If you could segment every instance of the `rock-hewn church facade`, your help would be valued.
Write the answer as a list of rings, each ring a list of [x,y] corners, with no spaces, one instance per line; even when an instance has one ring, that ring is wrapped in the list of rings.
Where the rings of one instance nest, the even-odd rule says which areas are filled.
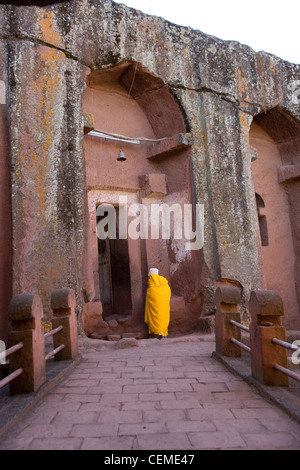
[[[49,300],[53,289],[69,287],[76,291],[78,319],[103,314],[103,320],[90,332],[99,338],[111,333],[140,335],[144,333],[144,306],[148,270],[155,267],[168,279],[172,291],[170,332],[174,334],[197,330],[214,316],[214,291],[218,285],[234,284],[240,288],[245,313],[251,289],[262,288],[279,291],[284,302],[286,327],[296,331],[300,326],[300,67],[264,52],[257,52],[237,42],[225,41],[106,0],[74,0],[61,2],[5,2],[0,7],[0,131],[1,137],[0,196],[0,334],[5,342],[9,332],[8,306],[13,294],[36,293],[42,297],[46,319],[50,315]],[[183,221],[174,218],[170,237],[140,236],[118,236],[122,230],[121,221],[128,228],[144,207],[149,221],[151,208],[162,206],[172,208],[191,207],[197,223],[197,207],[203,207],[204,244],[195,249],[187,249],[186,240],[173,234]],[[116,239],[100,239],[97,227],[111,208],[116,215]],[[120,162],[119,155],[125,155],[126,160]]]

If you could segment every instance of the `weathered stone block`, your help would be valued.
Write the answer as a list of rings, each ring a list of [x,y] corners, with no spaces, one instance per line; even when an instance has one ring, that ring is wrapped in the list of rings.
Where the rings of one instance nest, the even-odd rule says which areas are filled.
[[[251,368],[253,377],[266,385],[281,386],[289,386],[289,380],[288,376],[274,369],[274,365],[277,364],[283,367],[287,368],[288,364],[287,355],[287,350],[279,345],[272,343],[272,339],[276,338],[286,342],[285,328],[280,326],[258,326],[256,329],[251,331]]]
[[[211,316],[204,316],[199,318],[198,323],[198,330],[203,333],[211,333],[215,332],[215,316]]]
[[[283,304],[280,294],[276,291],[258,290],[251,292],[249,308],[252,320],[250,326],[251,363],[252,375],[258,380],[266,385],[283,386],[288,386],[289,382],[288,376],[274,369],[274,365],[277,364],[283,367],[287,368],[287,350],[271,341],[275,338],[286,341],[286,332],[285,328],[281,326],[281,318],[284,314]]]
[[[148,146],[147,153],[147,158],[151,160],[157,160],[165,158],[177,153],[191,146],[193,141],[192,137],[190,133],[181,133],[174,136],[167,138],[166,139]]]
[[[215,294],[216,308],[215,326],[216,344],[216,352],[221,355],[229,357],[241,357],[241,348],[237,345],[231,342],[231,337],[241,342],[241,330],[236,326],[231,324],[229,320],[233,320],[237,322],[241,322],[241,315],[238,311],[238,306],[241,301],[239,288],[228,286],[221,287],[218,287]]]
[[[10,346],[23,342],[23,348],[14,353],[10,356],[9,369],[11,373],[20,368],[23,369],[23,373],[11,382],[10,387],[10,391],[11,395],[36,392],[46,380],[45,367],[45,345],[44,334],[41,327],[41,319],[43,315],[42,303],[40,297],[36,295],[20,295],[14,297],[11,301],[9,309],[9,317],[12,322],[12,331],[9,337]]]
[[[166,175],[162,174],[150,174],[146,175],[139,176],[139,182],[141,189],[141,193],[142,197],[158,197],[165,196],[167,193]]]
[[[51,305],[53,312],[53,316],[52,323],[53,329],[61,326],[64,328],[53,336],[53,345],[55,349],[64,343],[65,348],[55,355],[55,360],[69,360],[74,358],[78,352],[78,341],[77,320],[75,312],[75,294],[73,290],[69,289],[61,289],[53,292],[51,298]]]
[[[102,319],[103,308],[101,302],[89,302],[84,305],[82,313],[82,323],[85,334],[89,336],[91,334],[95,331]],[[107,327],[109,326],[106,323]]]
[[[84,133],[86,134],[95,129],[94,117],[92,114],[88,113],[83,113],[84,127]]]
[[[121,337],[120,335],[116,335],[110,334],[112,335],[107,335],[107,341],[114,342],[120,341]]]
[[[296,164],[294,165],[289,165],[283,166],[278,168],[278,179],[279,183],[284,183],[294,179],[299,179],[300,177],[300,164]]]

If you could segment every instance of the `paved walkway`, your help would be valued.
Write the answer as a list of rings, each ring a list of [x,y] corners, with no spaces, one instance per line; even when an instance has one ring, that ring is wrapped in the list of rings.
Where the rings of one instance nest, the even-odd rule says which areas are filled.
[[[184,450],[221,449],[300,449],[300,424],[290,419],[286,413],[263,399],[251,385],[229,372],[225,366],[211,357],[215,344],[209,337],[194,336],[185,338],[161,340],[123,340],[118,343],[109,343],[85,338],[80,340],[80,350],[84,360],[62,382],[42,399],[23,421],[15,425],[0,443],[0,450],[32,449],[73,450]]]

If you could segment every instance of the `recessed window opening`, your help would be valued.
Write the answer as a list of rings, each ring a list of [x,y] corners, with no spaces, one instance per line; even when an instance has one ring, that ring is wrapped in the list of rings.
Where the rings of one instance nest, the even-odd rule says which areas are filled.
[[[261,242],[262,246],[269,246],[269,238],[268,233],[267,218],[265,212],[265,204],[263,199],[260,195],[256,193],[256,202],[258,218]]]

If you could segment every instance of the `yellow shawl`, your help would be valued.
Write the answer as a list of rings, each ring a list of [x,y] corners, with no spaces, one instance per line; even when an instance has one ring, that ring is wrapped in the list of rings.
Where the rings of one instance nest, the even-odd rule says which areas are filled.
[[[157,274],[150,274],[148,281],[148,287],[146,296],[145,313],[145,322],[148,326],[149,334],[161,335],[165,337],[168,336],[168,330],[170,319],[170,303],[171,291],[166,278]]]

